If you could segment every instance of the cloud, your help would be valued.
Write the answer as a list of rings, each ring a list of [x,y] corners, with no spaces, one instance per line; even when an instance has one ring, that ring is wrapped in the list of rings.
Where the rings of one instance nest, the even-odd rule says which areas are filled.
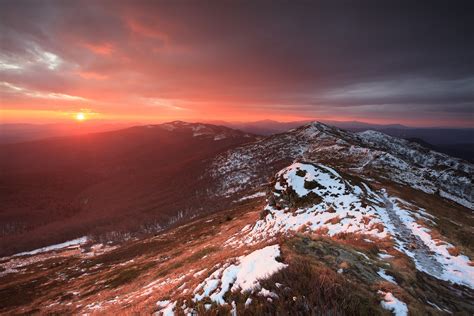
[[[382,3],[378,1],[346,2],[303,2],[296,4],[283,1],[263,1],[246,2],[208,1],[201,3],[158,1],[98,1],[82,3],[58,1],[8,0],[3,2],[0,23],[2,30],[2,54],[0,58],[0,72],[5,82],[45,95],[70,95],[86,99],[101,112],[126,112],[127,102],[130,114],[136,111],[158,115],[160,106],[150,106],[150,100],[174,100],[156,104],[188,109],[197,115],[233,116],[244,111],[250,118],[254,115],[331,116],[384,117],[390,114],[395,122],[405,119],[404,111],[409,111],[415,117],[429,116],[434,124],[442,123],[449,111],[466,125],[473,124],[473,117],[465,112],[474,107],[473,85],[474,71],[474,43],[466,37],[466,31],[474,26],[468,10],[469,3],[460,1],[454,4],[440,1]]]
[[[82,97],[71,95],[51,92],[47,93],[39,91],[31,90],[23,87],[17,86],[7,82],[0,82],[0,92],[7,94],[15,94],[19,95],[33,98],[48,99],[56,100],[73,101],[87,101],[87,99]]]

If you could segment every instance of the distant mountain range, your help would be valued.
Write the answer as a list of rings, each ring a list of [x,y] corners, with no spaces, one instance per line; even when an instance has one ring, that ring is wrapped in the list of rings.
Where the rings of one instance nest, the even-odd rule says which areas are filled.
[[[291,129],[304,125],[315,120],[307,120],[286,122],[282,122],[271,120],[259,120],[261,121],[247,122],[237,122],[215,121],[208,122],[212,124],[222,125],[260,135],[270,135],[285,132]],[[354,121],[338,121],[320,120],[320,122],[340,128],[348,130],[357,131],[373,129],[373,130],[388,129],[408,129],[408,127],[398,124],[383,125]]]
[[[48,138],[59,137],[92,133],[109,131],[122,129],[131,126],[131,124],[107,123],[90,122],[89,121],[71,124],[62,123],[40,124],[0,124],[0,144],[5,144],[23,142]]]
[[[382,125],[355,121],[324,121],[323,119],[322,123],[355,132],[370,130],[379,131],[389,135],[414,141],[443,153],[469,161],[474,163],[474,128],[443,128],[439,127],[421,128],[415,128],[397,124]],[[232,128],[259,135],[270,135],[284,132],[303,125],[311,121],[280,122],[269,120],[263,120],[252,122],[232,122],[218,121],[210,123],[227,126]]]
[[[421,128],[408,127],[400,124],[374,124],[356,121],[328,121],[323,119],[322,123],[355,132],[370,130],[376,130],[395,137],[408,139],[440,152],[469,161],[474,163],[474,128],[443,128],[439,127]],[[79,124],[0,124],[0,144],[15,143],[48,138],[117,130],[135,125],[130,123],[115,123],[83,122]],[[252,134],[265,136],[285,132],[311,122],[310,120],[304,121],[280,122],[272,120],[260,120],[262,121],[246,122],[207,121],[208,124],[225,126]]]

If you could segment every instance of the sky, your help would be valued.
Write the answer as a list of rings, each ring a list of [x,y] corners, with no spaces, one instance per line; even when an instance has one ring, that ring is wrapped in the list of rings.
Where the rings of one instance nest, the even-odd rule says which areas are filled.
[[[6,123],[35,123],[71,121],[82,111],[88,120],[123,122],[160,122],[178,119],[193,121],[206,120],[249,121],[268,119],[284,121],[313,119],[330,120],[353,120],[384,124],[397,123],[413,126],[441,126],[474,127],[474,25],[472,1],[250,1],[192,0],[160,1],[70,1],[2,0],[0,4],[0,121]]]

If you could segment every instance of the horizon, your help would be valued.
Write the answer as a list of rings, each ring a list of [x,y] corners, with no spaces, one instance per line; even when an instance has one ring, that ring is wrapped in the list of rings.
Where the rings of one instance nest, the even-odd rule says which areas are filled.
[[[473,26],[465,3],[459,1],[454,7],[442,2],[430,2],[429,11],[423,3],[403,2],[393,5],[367,1],[362,4],[325,4],[317,2],[293,6],[289,3],[260,1],[245,4],[211,1],[203,5],[175,2],[125,1],[76,3],[50,0],[42,1],[3,1],[0,18],[4,42],[0,56],[0,71],[1,123],[54,123],[92,120],[106,121],[112,123],[183,121],[210,121],[215,120],[249,122],[268,119],[284,122],[310,120],[333,121],[359,121],[374,124],[398,124],[414,127],[474,127],[474,66],[469,61],[474,45],[462,36],[462,31]],[[19,16],[29,19],[26,25]]]
[[[79,122],[73,118],[65,120],[46,122],[30,122],[26,121],[10,122],[6,122],[0,121],[0,126],[5,125],[24,125],[51,126],[58,125],[75,127],[88,126],[99,126],[108,125],[130,127],[135,126],[156,125],[169,123],[178,121],[190,123],[198,123],[215,125],[224,124],[252,124],[263,123],[294,124],[300,123],[305,124],[313,122],[319,122],[327,125],[340,124],[360,124],[369,126],[386,127],[384,128],[396,126],[400,128],[413,129],[474,129],[474,126],[443,125],[430,125],[422,126],[409,125],[398,123],[388,123],[370,122],[359,120],[332,120],[312,118],[297,120],[279,120],[269,119],[251,120],[247,121],[243,120],[209,120],[205,119],[201,120],[193,120],[173,119],[158,121],[148,120],[150,121],[119,121],[109,120],[89,119]]]

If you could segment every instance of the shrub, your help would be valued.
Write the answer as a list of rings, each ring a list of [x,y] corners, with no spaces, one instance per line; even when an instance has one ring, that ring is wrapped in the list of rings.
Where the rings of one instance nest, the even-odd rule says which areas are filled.
[[[303,177],[308,173],[304,170],[299,169],[296,171],[296,175],[302,177]]]
[[[324,189],[325,189],[325,187],[317,182],[318,181],[313,180],[311,181],[307,181],[305,180],[304,184],[304,188],[308,190],[312,190],[317,188]]]

